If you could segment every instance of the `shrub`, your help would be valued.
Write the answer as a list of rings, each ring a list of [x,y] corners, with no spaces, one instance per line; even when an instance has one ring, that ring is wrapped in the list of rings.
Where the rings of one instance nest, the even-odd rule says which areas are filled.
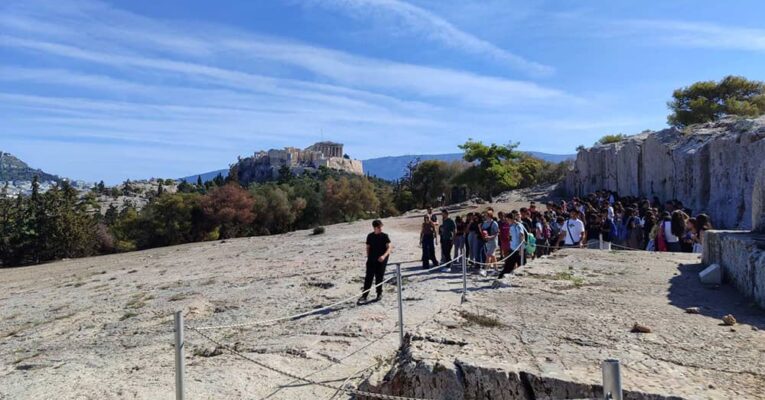
[[[320,226],[313,228],[313,234],[316,235],[324,234],[325,232],[325,227],[321,226]]]
[[[621,142],[623,140],[627,138],[627,135],[621,134],[613,134],[609,135],[606,135],[599,139],[597,143],[595,144],[600,144],[602,145]]]

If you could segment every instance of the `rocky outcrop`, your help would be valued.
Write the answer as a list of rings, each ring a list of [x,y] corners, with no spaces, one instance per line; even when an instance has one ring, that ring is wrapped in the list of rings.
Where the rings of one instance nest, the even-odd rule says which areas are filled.
[[[662,200],[679,199],[695,213],[705,212],[710,215],[715,227],[748,229],[752,227],[752,197],[754,182],[758,172],[764,168],[765,140],[765,117],[754,119],[727,118],[716,122],[697,125],[681,131],[673,128],[636,135],[616,143],[596,146],[580,151],[572,169],[565,179],[565,187],[569,194],[582,195],[603,189],[616,191],[621,195],[643,196],[651,198],[655,196]]]
[[[752,196],[752,213],[753,231],[760,233],[765,233],[765,168],[760,168],[759,174],[756,180]]]
[[[485,399],[508,400],[577,399],[603,399],[603,388],[600,384],[584,382],[573,382],[528,372],[521,369],[511,371],[497,366],[472,364],[458,359],[449,362],[413,355],[407,345],[398,355],[393,367],[383,375],[373,375],[361,384],[359,390],[407,397],[452,400],[472,400]],[[649,400],[682,399],[679,397],[670,397],[633,391],[623,391],[624,399],[633,400]],[[368,399],[360,395],[360,399]]]

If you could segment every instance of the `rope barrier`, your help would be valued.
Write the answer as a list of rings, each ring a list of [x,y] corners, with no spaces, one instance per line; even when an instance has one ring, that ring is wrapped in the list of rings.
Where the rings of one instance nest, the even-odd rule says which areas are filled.
[[[520,249],[525,243],[525,241],[522,241],[520,245],[517,247],[508,255],[505,258],[498,260],[494,263],[484,263],[473,260],[468,259],[468,262],[476,265],[483,266],[495,266],[493,265],[502,263],[508,259]]]
[[[357,396],[362,396],[386,400],[431,400],[429,399],[417,398],[397,396],[368,392],[350,388],[346,388],[312,380],[268,365],[262,362],[256,360],[223,343],[216,340],[205,334],[197,328],[189,327],[187,328],[219,347],[225,349],[231,353],[262,368],[266,369],[299,381],[333,390],[339,390]]]
[[[367,294],[395,278],[395,274],[385,279],[381,282],[373,286],[369,289],[358,294],[353,295],[326,306],[295,314],[277,318],[225,325],[215,325],[195,327],[194,329],[201,330],[223,329],[234,328],[240,328],[254,326],[267,325],[283,321],[292,320],[331,309],[337,306],[354,300],[358,298],[366,292]],[[439,265],[430,269],[409,274],[402,275],[402,278],[432,271],[447,266],[463,257],[460,256],[450,261]]]
[[[461,259],[465,255],[461,255],[445,263],[443,263],[428,269],[420,271],[416,271],[408,274],[402,274],[402,278],[415,275],[419,275],[424,273],[431,272],[435,270],[443,268]]]

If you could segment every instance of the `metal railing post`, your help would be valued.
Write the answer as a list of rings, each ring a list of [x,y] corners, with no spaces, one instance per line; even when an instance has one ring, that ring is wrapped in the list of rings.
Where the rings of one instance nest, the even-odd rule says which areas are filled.
[[[398,307],[399,323],[399,327],[400,347],[404,347],[404,323],[403,316],[402,283],[401,267],[400,264],[396,264],[397,287],[398,295]]]
[[[184,354],[183,350],[185,342],[184,341],[184,323],[182,311],[176,311],[174,314],[175,340],[175,372],[176,394],[176,400],[184,400]]]
[[[461,301],[462,304],[466,301],[467,283],[467,276],[466,272],[467,268],[467,262],[466,258],[463,253],[461,264],[462,262],[462,269],[463,287],[463,291]]]
[[[599,248],[600,250],[604,250],[603,243],[603,233],[599,234]]]
[[[610,359],[604,361],[602,365],[603,383],[603,395],[605,400],[623,400],[620,365],[619,360]]]

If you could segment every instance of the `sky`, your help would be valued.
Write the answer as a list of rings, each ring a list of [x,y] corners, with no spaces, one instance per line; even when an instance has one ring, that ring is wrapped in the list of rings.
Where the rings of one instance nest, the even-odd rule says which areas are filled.
[[[765,2],[684,0],[661,2],[464,0],[111,0],[4,0],[0,2],[0,150],[14,154],[38,169],[74,179],[112,183],[151,177],[175,178],[223,168],[259,150],[289,146],[304,147],[322,139],[344,143],[346,153],[358,159],[407,154],[453,153],[469,138],[489,143],[520,142],[520,149],[560,154],[573,153],[578,144],[590,145],[603,135],[666,128],[667,103],[674,89],[702,80],[718,80],[729,74],[765,81]]]

